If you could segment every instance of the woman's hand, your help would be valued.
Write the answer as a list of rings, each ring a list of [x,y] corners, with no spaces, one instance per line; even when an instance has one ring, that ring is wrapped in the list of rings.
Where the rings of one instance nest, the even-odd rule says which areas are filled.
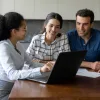
[[[54,61],[51,61],[47,63],[42,67],[41,67],[40,71],[43,72],[47,72],[51,71],[55,63]]]

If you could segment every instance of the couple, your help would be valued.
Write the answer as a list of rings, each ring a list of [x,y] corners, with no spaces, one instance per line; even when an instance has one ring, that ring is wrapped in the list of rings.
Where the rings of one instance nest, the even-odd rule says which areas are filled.
[[[34,37],[33,38],[31,43],[27,50],[27,53],[24,51],[22,47],[18,41],[24,39],[26,31],[27,31],[26,27],[26,23],[23,17],[19,14],[15,12],[10,12],[5,14],[4,16],[0,15],[0,100],[7,100],[8,98],[8,96],[13,86],[15,80],[19,79],[32,78],[37,77],[41,77],[45,74],[43,73],[49,72],[54,64],[54,62],[53,61],[57,59],[58,54],[61,52],[70,51],[70,48],[71,48],[72,51],[77,50],[79,50],[75,48],[78,46],[74,44],[74,42],[80,42],[80,43],[76,43],[79,45],[78,48],[82,50],[80,47],[79,48],[81,41],[85,42],[86,45],[90,45],[84,49],[88,49],[88,51],[92,51],[89,49],[93,49],[93,51],[97,51],[98,53],[99,54],[99,48],[90,48],[88,47],[94,46],[94,43],[92,46],[92,43],[96,42],[98,44],[95,44],[96,47],[98,46],[99,47],[99,31],[92,29],[91,29],[93,22],[94,18],[94,14],[92,15],[91,16],[92,11],[85,9],[78,11],[76,17],[76,21],[77,31],[75,31],[68,33],[69,41],[69,42],[68,44],[68,40],[67,35],[62,34],[64,33],[59,33],[60,29],[62,28],[62,24],[63,24],[62,18],[59,14],[55,13],[49,13],[44,23],[43,31],[42,33],[44,34],[40,34]],[[86,61],[83,61],[81,66],[88,67],[90,68],[89,64],[94,66],[92,69],[100,70],[99,63],[100,62],[95,62],[96,60],[99,61],[99,55],[97,55],[96,56],[94,52],[93,55],[92,53],[94,60],[93,62],[89,57],[87,52],[86,59]],[[42,67],[40,66],[35,65],[34,61],[43,62],[46,64]],[[30,66],[26,69],[22,69],[24,68],[24,63],[25,63]],[[90,44],[88,44],[91,39],[95,41]],[[75,41],[76,37],[79,38],[80,41],[76,40]],[[71,44],[70,45],[70,47],[69,47],[69,43]],[[93,18],[90,17],[92,16]],[[95,34],[93,33],[96,32]],[[75,39],[71,39],[74,38],[75,38]],[[86,16],[85,14],[86,12]],[[78,35],[77,33],[78,31]],[[28,56],[27,54],[28,52]],[[32,60],[33,58],[33,62]]]

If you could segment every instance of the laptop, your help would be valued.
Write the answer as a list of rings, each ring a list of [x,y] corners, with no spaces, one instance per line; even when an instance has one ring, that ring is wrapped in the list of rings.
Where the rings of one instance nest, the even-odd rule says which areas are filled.
[[[35,81],[48,84],[55,83],[56,83],[69,80],[74,78],[75,77],[79,67],[80,67],[81,62],[83,61],[86,53],[86,51],[76,51],[74,52],[61,52],[58,57],[52,70],[51,69],[51,73],[50,71],[48,75],[49,76],[38,78],[27,79],[30,80]]]

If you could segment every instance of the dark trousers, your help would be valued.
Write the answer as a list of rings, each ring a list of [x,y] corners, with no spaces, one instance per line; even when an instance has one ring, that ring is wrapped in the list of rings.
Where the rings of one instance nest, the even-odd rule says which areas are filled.
[[[14,84],[14,83],[9,82],[1,80],[0,81],[0,100],[8,100],[8,97]]]

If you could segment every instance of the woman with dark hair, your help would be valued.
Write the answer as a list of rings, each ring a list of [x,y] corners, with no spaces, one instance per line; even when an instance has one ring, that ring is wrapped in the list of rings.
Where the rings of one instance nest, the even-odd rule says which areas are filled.
[[[38,64],[38,66],[34,63],[32,61],[28,56],[24,50],[21,45],[18,41],[24,39],[26,32],[27,29],[25,20],[24,19],[21,15],[15,12],[8,12],[10,13],[6,13],[4,16],[0,15],[0,100],[8,100],[8,96],[13,86],[15,80],[20,79],[33,78],[44,77],[44,75],[48,75],[47,73],[51,70],[54,63],[50,62],[49,62],[42,67],[42,66]],[[24,65],[25,62],[28,67],[26,68],[28,69],[23,69]]]
[[[60,32],[61,27],[62,29],[63,20],[61,16],[62,15],[60,15],[57,13],[51,12],[53,13],[48,14],[44,23],[43,27],[42,34],[37,34],[39,35],[34,36],[26,52],[27,52],[31,59],[33,59],[33,61],[42,62],[44,63],[50,61],[55,61],[57,58],[60,52],[63,52],[70,51],[70,49],[67,36],[65,34],[61,33]]]

